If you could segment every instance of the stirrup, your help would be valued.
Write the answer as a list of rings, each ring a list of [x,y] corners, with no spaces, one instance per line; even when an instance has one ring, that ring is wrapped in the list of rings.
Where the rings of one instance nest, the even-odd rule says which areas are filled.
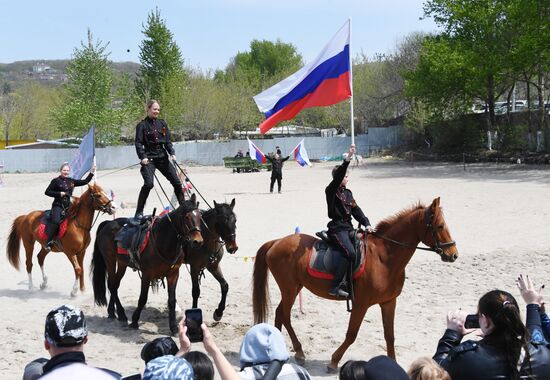
[[[347,298],[349,297],[349,293],[342,287],[346,286],[341,283],[337,286],[333,288],[329,291],[329,295],[338,297]]]

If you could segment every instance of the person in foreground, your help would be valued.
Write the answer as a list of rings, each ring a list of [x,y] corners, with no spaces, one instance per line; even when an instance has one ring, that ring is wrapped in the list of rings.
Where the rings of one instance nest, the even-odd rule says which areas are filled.
[[[139,218],[143,216],[143,211],[150,191],[154,185],[155,170],[158,169],[172,185],[179,204],[181,205],[184,200],[184,195],[181,182],[177,175],[176,171],[172,162],[176,161],[175,151],[172,144],[167,123],[163,120],[158,118],[160,111],[160,106],[157,100],[150,100],[147,104],[147,117],[140,122],[136,127],[135,144],[136,151],[140,160],[141,168],[140,172],[143,178],[144,183],[140,191],[136,208],[135,217]]]
[[[339,380],[408,380],[409,378],[403,368],[402,369],[396,361],[384,355],[380,355],[372,358],[368,361],[358,360],[359,361],[349,360],[341,367],[339,374]]]
[[[493,290],[483,295],[478,302],[478,310],[477,314],[483,339],[476,341],[469,340],[461,343],[463,336],[474,331],[464,327],[466,313],[460,310],[447,313],[447,329],[439,342],[433,359],[441,365],[450,375],[453,380],[472,380],[513,379],[527,378],[550,379],[550,349],[547,343],[533,338],[538,336],[543,337],[538,309],[528,306],[527,311],[527,327],[522,323],[518,303],[511,294],[502,290]],[[522,287],[526,286],[522,281]],[[520,286],[520,291],[524,292]]]
[[[33,361],[26,366],[23,378],[24,380],[45,379],[77,379],[81,380],[90,379],[118,379],[122,376],[114,371],[101,368],[97,368],[87,365],[84,353],[84,346],[88,341],[88,334],[85,316],[79,308],[69,305],[62,305],[50,311],[47,315],[45,323],[45,335],[44,346],[51,356],[49,360],[42,358]]]
[[[244,380],[269,379],[278,379],[289,380],[294,379],[305,380],[309,380],[310,376],[306,369],[296,364],[286,362],[289,360],[289,353],[284,338],[279,330],[273,326],[265,323],[261,323],[252,327],[245,335],[240,348],[240,378]]]
[[[70,165],[65,162],[59,167],[60,175],[52,180],[45,191],[45,195],[54,198],[51,209],[51,213],[50,220],[46,228],[47,241],[46,250],[50,251],[55,243],[54,239],[59,229],[61,222],[69,208],[74,187],[86,185],[91,181],[95,173],[95,165],[88,175],[84,180],[69,178],[70,170]]]
[[[187,334],[187,327],[185,323],[185,317],[180,321],[178,334],[180,345],[180,349],[174,356],[184,358],[192,365],[195,380],[213,380],[214,376],[214,371],[211,363],[205,355],[197,351],[191,351],[191,343]],[[223,354],[216,344],[212,335],[205,324],[202,322],[201,327],[203,334],[203,345],[206,351],[212,358],[222,380],[239,380],[238,374]]]
[[[331,220],[328,224],[328,234],[330,238],[338,247],[344,260],[341,260],[340,264],[336,271],[334,281],[329,294],[333,296],[347,298],[348,294],[345,282],[345,276],[350,263],[355,256],[355,249],[349,235],[354,229],[352,222],[352,217],[356,219],[360,224],[366,227],[367,232],[371,233],[374,231],[370,224],[370,222],[356,202],[351,191],[346,187],[348,182],[348,173],[347,171],[350,161],[355,153],[355,145],[352,144],[342,164],[335,167],[332,172],[332,180],[325,190],[328,212],[328,216]]]
[[[451,380],[451,378],[447,371],[437,364],[432,358],[426,357],[421,357],[412,362],[407,372],[410,380]]]

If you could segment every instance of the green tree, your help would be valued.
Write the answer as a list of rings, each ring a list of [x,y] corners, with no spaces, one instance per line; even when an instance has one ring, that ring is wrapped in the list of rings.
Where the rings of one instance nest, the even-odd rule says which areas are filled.
[[[120,135],[120,127],[124,112],[123,108],[114,106],[114,97],[112,91],[113,75],[109,66],[108,55],[106,51],[108,44],[103,44],[99,40],[94,43],[91,31],[89,29],[86,43],[81,42],[81,49],[75,48],[72,59],[67,68],[68,82],[62,103],[52,111],[52,115],[62,135],[66,136],[83,135],[92,125],[96,125],[97,141],[104,143],[118,142]]]
[[[147,19],[147,24],[143,26],[142,32],[145,37],[140,46],[140,54],[139,56],[141,65],[136,82],[136,87],[139,97],[143,103],[150,99],[158,99],[164,109],[166,100],[161,98],[162,94],[167,91],[164,87],[173,85],[168,83],[172,80],[176,80],[180,81],[184,72],[182,55],[180,49],[173,39],[173,35],[166,25],[166,21],[161,18],[160,12],[157,7],[155,10],[150,12]]]

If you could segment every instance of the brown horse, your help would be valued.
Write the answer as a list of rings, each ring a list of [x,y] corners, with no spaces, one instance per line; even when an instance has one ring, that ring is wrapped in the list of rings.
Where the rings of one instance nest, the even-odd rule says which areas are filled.
[[[184,247],[201,245],[203,241],[201,230],[201,216],[194,193],[190,200],[186,200],[182,205],[168,214],[157,219],[150,229],[150,235],[144,248],[139,257],[139,263],[141,270],[141,290],[137,307],[133,313],[131,327],[137,329],[140,316],[147,301],[149,286],[156,284],[156,280],[167,278],[169,319],[169,325],[172,333],[176,334],[178,330],[175,308],[176,304],[176,288],[179,276],[179,270],[183,260]],[[108,318],[118,317],[118,321],[127,322],[127,317],[118,295],[119,286],[128,266],[129,256],[117,253],[117,243],[114,238],[128,219],[120,218],[112,221],[105,221],[100,224],[97,231],[92,261],[93,284],[95,303],[100,306],[107,306]],[[106,284],[110,293],[110,299],[108,305],[106,295]]]
[[[73,201],[68,210],[66,219],[67,225],[65,234],[59,239],[60,243],[55,245],[52,250],[56,252],[64,252],[73,266],[75,275],[75,280],[70,296],[76,296],[79,284],[81,291],[84,291],[83,261],[86,249],[90,242],[90,232],[91,231],[95,210],[111,214],[115,211],[116,206],[101,187],[97,183],[89,185],[87,190],[80,197]],[[19,255],[20,241],[21,239],[26,252],[26,267],[28,275],[29,289],[33,289],[32,274],[32,258],[35,241],[42,245],[37,259],[42,272],[42,282],[40,286],[43,290],[47,285],[48,279],[44,270],[44,260],[48,253],[45,247],[47,241],[40,239],[39,228],[45,211],[33,211],[29,214],[18,216],[14,221],[8,239],[6,251],[9,262],[18,270],[20,261]]]
[[[428,208],[419,204],[379,223],[374,234],[369,237],[366,261],[364,270],[360,276],[354,280],[354,299],[345,340],[332,355],[328,371],[336,370],[339,362],[347,349],[355,340],[367,309],[372,305],[379,304],[381,308],[384,333],[388,356],[395,358],[394,339],[394,318],[397,298],[401,292],[405,281],[405,268],[421,241],[431,250],[439,254],[443,261],[454,262],[459,254],[447,227],[439,204],[440,200],[436,198]],[[291,309],[297,295],[304,286],[317,296],[329,299],[337,299],[328,294],[331,284],[329,280],[314,278],[308,274],[308,257],[318,239],[304,234],[297,234],[264,243],[257,252],[253,275],[253,309],[255,324],[265,321],[268,315],[269,299],[267,275],[269,269],[278,284],[281,294],[281,300],[276,310],[275,326],[280,329],[283,324],[290,335],[295,352],[296,359],[302,363],[305,357],[301,344],[294,331],[290,321]]]

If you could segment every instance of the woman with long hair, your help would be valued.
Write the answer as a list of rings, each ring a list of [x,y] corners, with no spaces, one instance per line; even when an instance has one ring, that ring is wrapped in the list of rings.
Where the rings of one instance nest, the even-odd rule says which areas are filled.
[[[483,338],[477,341],[469,340],[461,343],[462,337],[474,331],[469,326],[465,327],[466,313],[460,310],[447,313],[447,329],[439,342],[436,353],[433,358],[448,372],[453,380],[476,380],[533,378],[542,379],[550,379],[550,349],[545,341],[535,340],[531,337],[542,335],[539,312],[531,308],[527,307],[527,327],[522,323],[519,307],[514,297],[508,292],[501,290],[493,290],[482,296],[479,301],[477,317]]]

